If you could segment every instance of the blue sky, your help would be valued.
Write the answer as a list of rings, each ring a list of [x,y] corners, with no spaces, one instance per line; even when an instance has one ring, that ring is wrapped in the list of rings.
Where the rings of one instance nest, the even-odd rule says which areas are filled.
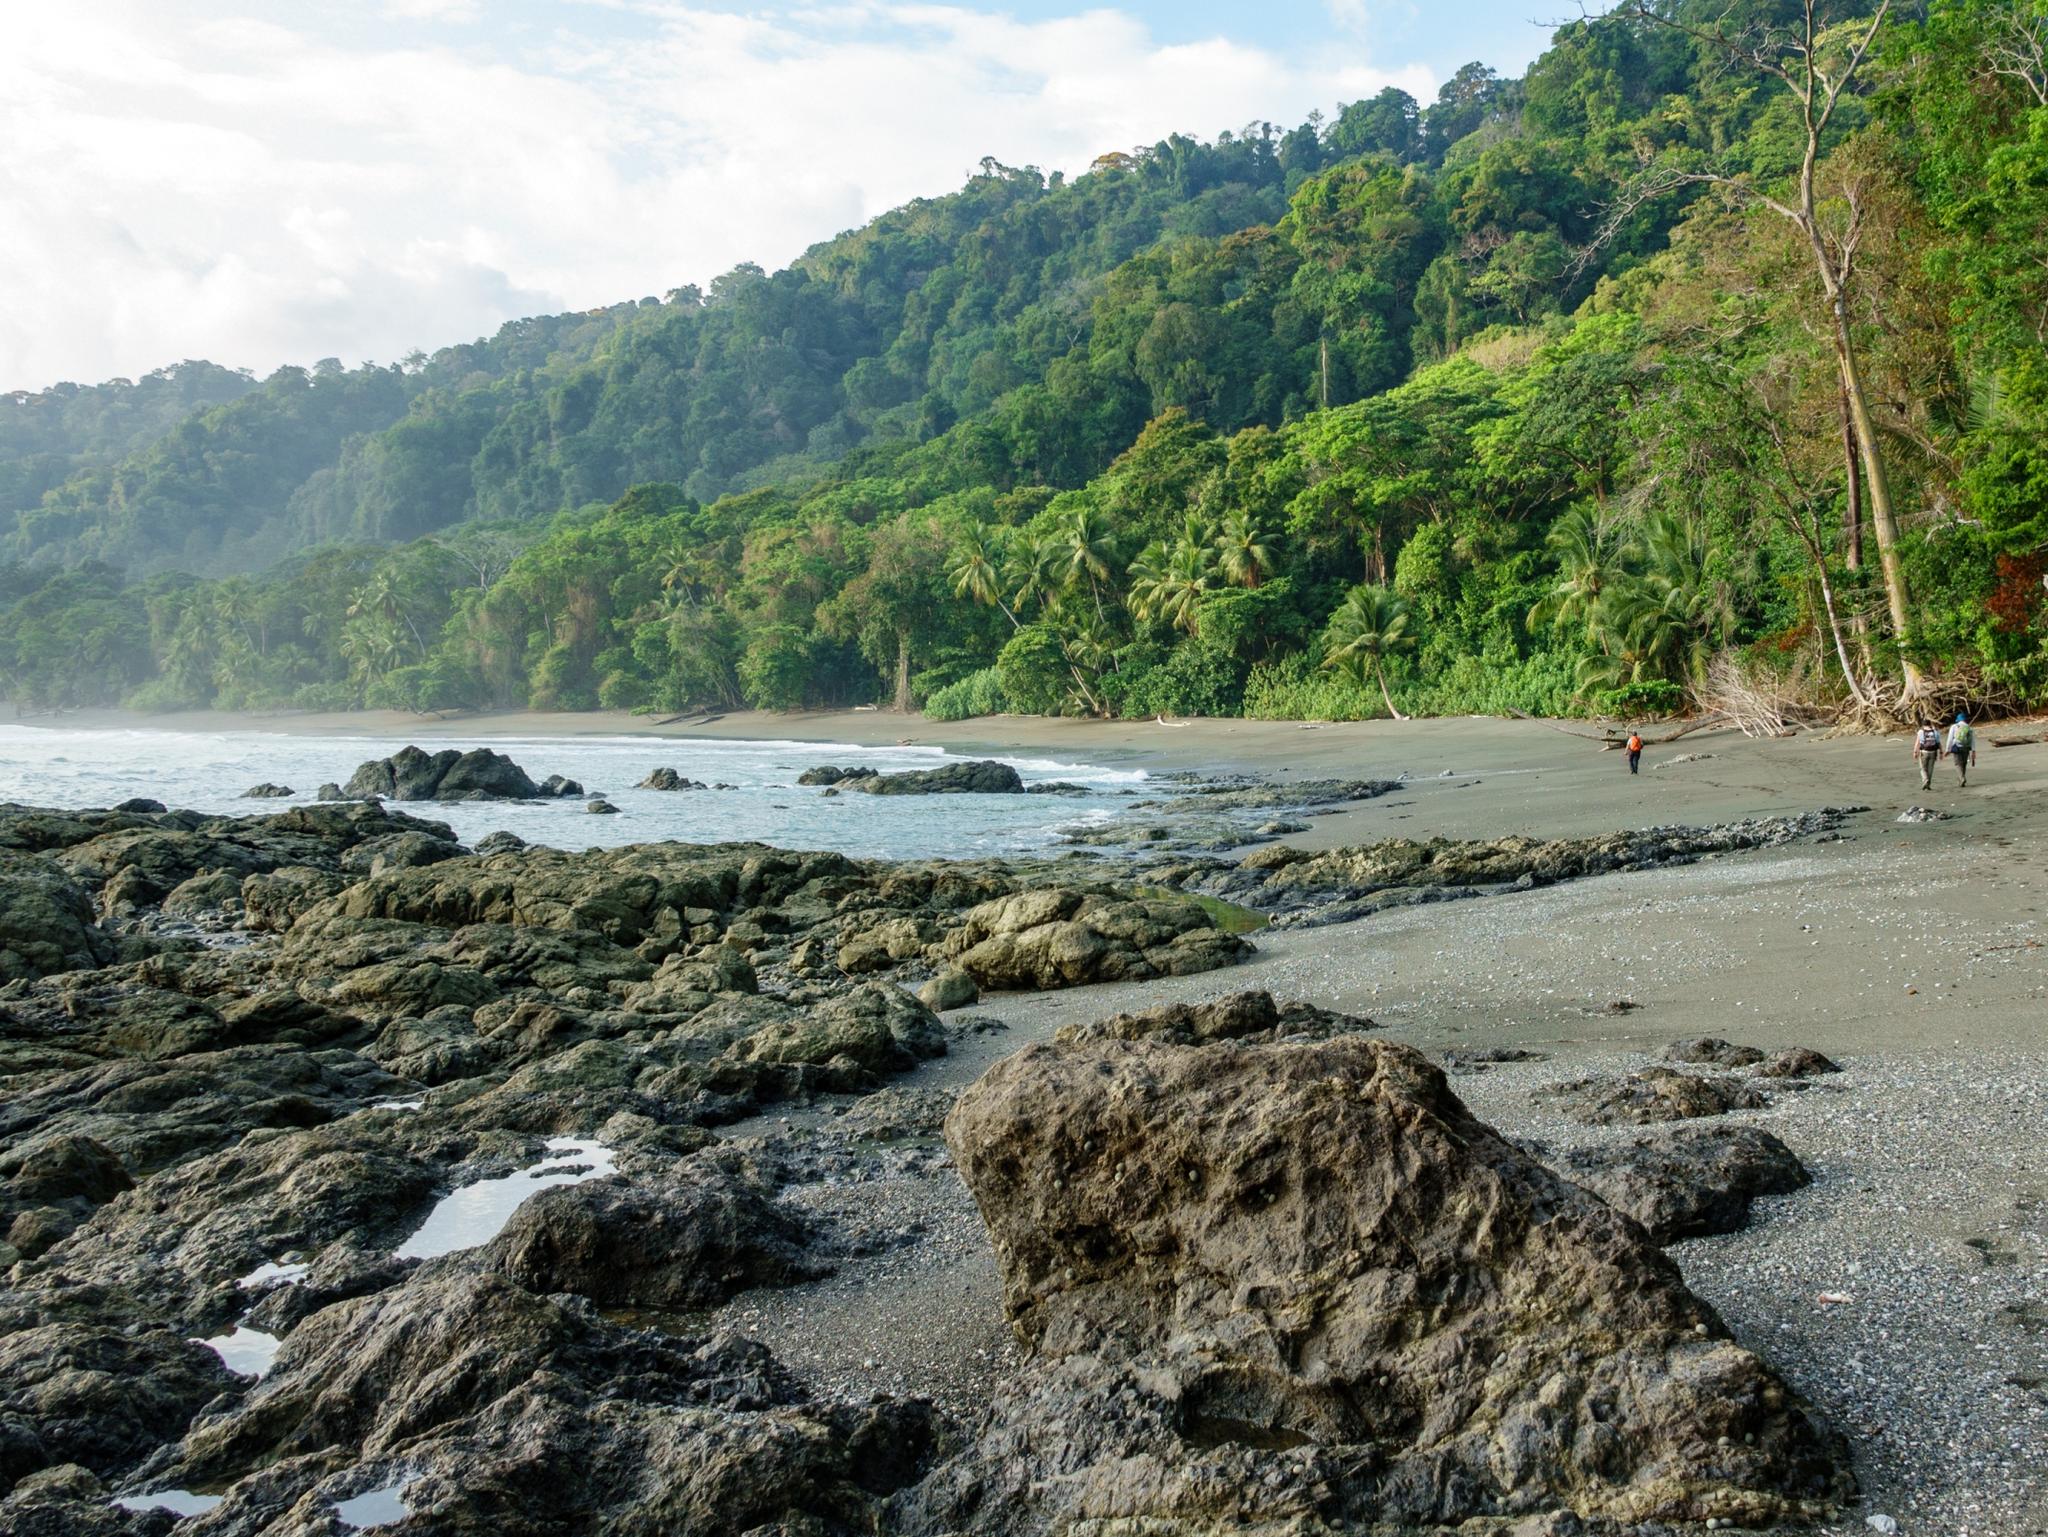
[[[508,318],[659,293],[753,260],[771,267],[905,199],[955,188],[983,156],[1075,172],[1106,150],[1271,120],[1284,126],[1395,83],[1427,102],[1450,71],[1474,57],[1515,75],[1547,41],[1526,0],[1427,6],[1410,0],[1130,1],[1093,7],[1025,0],[1006,6],[926,0],[350,0],[71,0],[0,8],[0,203],[1,389],[128,375],[191,356],[267,371],[283,362],[386,360],[487,332]]]

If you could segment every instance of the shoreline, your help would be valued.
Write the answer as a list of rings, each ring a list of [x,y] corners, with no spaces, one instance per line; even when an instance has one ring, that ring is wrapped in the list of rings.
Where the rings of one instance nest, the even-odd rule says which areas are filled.
[[[875,748],[908,744],[979,757],[1034,758],[1159,774],[1252,775],[1281,785],[1315,779],[1400,780],[1401,791],[1317,817],[1292,842],[1312,849],[1398,837],[1580,836],[1674,824],[1701,825],[1847,805],[1868,805],[1862,836],[1930,847],[2048,832],[2048,741],[1998,748],[1986,740],[1971,787],[1961,790],[1945,764],[1925,793],[1899,739],[1803,732],[1783,739],[1751,739],[1728,727],[1706,728],[1648,750],[1639,775],[1629,775],[1622,756],[1564,723],[1479,716],[1326,724],[1207,718],[1171,723],[1004,715],[944,724],[882,711],[736,712],[699,724],[666,726],[624,712],[501,712],[425,719],[401,712],[278,714],[206,712],[159,717],[112,710],[10,722],[24,731],[231,733],[448,744],[626,738],[684,747],[693,742],[782,741]],[[1916,805],[1941,815],[1926,825],[1896,824],[1897,815]]]

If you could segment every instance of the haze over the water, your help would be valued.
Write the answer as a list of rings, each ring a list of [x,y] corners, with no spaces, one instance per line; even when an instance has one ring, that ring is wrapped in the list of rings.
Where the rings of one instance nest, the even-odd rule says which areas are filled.
[[[392,0],[350,8],[265,0],[78,0],[0,12],[0,200],[12,213],[0,233],[0,390],[135,375],[192,356],[266,372],[284,362],[387,360],[480,335],[513,318],[659,294],[749,261],[772,267],[892,206],[956,188],[984,156],[1076,174],[1102,152],[1269,119],[1283,126],[1394,84],[1423,100],[1468,59],[1518,74],[1548,38],[1515,0],[1430,8],[1389,0],[1307,0],[1254,8],[1139,0],[1108,8],[1045,0],[1008,5],[587,5],[565,0]]]

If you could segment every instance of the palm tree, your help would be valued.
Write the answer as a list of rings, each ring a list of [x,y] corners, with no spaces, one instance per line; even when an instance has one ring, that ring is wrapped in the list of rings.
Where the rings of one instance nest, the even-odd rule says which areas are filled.
[[[1384,659],[1414,649],[1417,638],[1411,626],[1411,610],[1407,601],[1383,586],[1362,585],[1353,589],[1331,618],[1327,627],[1324,666],[1348,674],[1363,687],[1369,676],[1377,682],[1390,717],[1398,721],[1407,719],[1394,705],[1384,675]]]
[[[1198,633],[1201,596],[1214,586],[1209,547],[1182,540],[1169,550],[1157,541],[1147,547],[1129,569],[1133,579],[1130,600],[1133,611],[1142,619],[1160,620],[1193,636]]]
[[[1609,577],[1590,613],[1589,625],[1602,650],[1580,663],[1580,687],[1615,687],[1661,679],[1681,681],[1697,678],[1716,649],[1724,642],[1733,617],[1729,594],[1710,573],[1708,543],[1703,525],[1678,513],[1661,509],[1648,517],[1628,554],[1630,566]]]
[[[1016,629],[1021,627],[1020,620],[1003,598],[1008,542],[999,531],[974,525],[963,535],[947,571],[955,595],[977,604],[997,606]]]
[[[1601,522],[1594,509],[1582,504],[1569,509],[1552,527],[1546,541],[1559,566],[1556,582],[1528,612],[1529,627],[1565,628],[1575,623],[1583,624],[1588,641],[1596,637],[1596,611],[1604,592],[1617,574],[1618,542]]]
[[[1215,542],[1223,574],[1229,583],[1248,589],[1257,589],[1277,564],[1275,548],[1247,510],[1240,509],[1228,514]]]
[[[1061,588],[1075,591],[1085,586],[1091,596],[1098,618],[1103,617],[1102,586],[1110,581],[1116,554],[1115,534],[1098,512],[1084,504],[1073,507],[1058,523],[1053,541],[1055,569]]]

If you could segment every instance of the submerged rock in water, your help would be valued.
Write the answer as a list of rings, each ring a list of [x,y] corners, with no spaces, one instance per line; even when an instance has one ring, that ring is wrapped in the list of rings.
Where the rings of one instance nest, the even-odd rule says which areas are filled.
[[[600,798],[589,801],[585,808],[588,814],[613,815],[619,814],[619,808],[608,801]]]
[[[455,801],[541,798],[548,793],[508,757],[482,747],[465,752],[448,749],[432,754],[410,745],[393,756],[361,764],[343,788],[345,799],[379,798],[406,801]]]
[[[1663,1067],[1650,1067],[1619,1077],[1591,1077],[1538,1089],[1533,1096],[1537,1101],[1556,1103],[1568,1117],[1588,1125],[1651,1124],[1717,1116],[1735,1110],[1767,1109],[1770,1101],[1762,1091],[1744,1080],[1726,1076],[1690,1074]]]
[[[243,792],[242,798],[262,799],[267,798],[288,798],[295,793],[290,787],[270,782],[262,782]]]
[[[962,1096],[946,1123],[947,1141],[995,1240],[1008,1315],[1033,1358],[998,1394],[983,1434],[891,1509],[901,1530],[1038,1534],[1114,1517],[1118,1530],[1187,1534],[1222,1530],[1430,1529],[1548,1512],[1610,1522],[1725,1520],[1744,1526],[1821,1516],[1850,1488],[1838,1446],[1767,1366],[1737,1343],[1635,1224],[1534,1161],[1471,1116],[1418,1051],[1353,1035],[1307,1044],[1179,1046],[1141,1038],[1033,1047],[999,1064]]]
[[[1809,1172],[1781,1139],[1755,1126],[1690,1127],[1571,1151],[1559,1162],[1563,1173],[1641,1223],[1656,1243],[1738,1231],[1747,1223],[1752,1200],[1759,1196],[1791,1193],[1812,1183]]]
[[[991,759],[943,764],[935,769],[890,773],[867,767],[820,766],[804,771],[796,783],[808,786],[835,786],[880,795],[961,793],[1016,794],[1025,792],[1023,782],[1015,767]]]
[[[669,792],[707,789],[707,786],[681,775],[673,767],[663,766],[654,769],[638,784],[637,788]]]

